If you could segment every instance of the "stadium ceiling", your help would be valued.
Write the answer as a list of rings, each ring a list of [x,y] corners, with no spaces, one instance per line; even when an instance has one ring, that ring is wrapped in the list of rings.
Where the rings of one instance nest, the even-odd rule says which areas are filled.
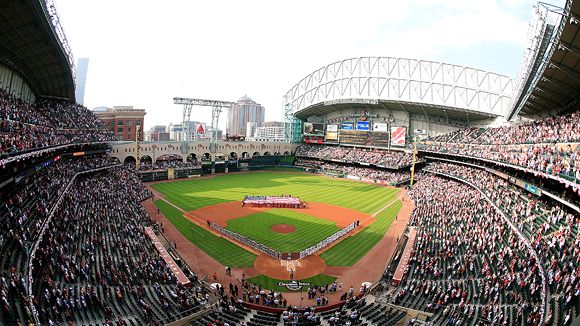
[[[52,0],[22,0],[18,1],[0,0],[0,63],[7,66],[17,72],[25,80],[37,97],[61,98],[71,100],[75,100],[74,89],[74,60],[63,31],[60,25],[58,16]]]
[[[452,116],[465,121],[466,116],[471,116],[474,121],[480,118],[504,116],[509,110],[513,88],[511,78],[493,73],[467,67],[437,62],[402,58],[384,57],[358,57],[335,62],[319,69],[308,75],[291,88],[283,97],[287,116],[290,112],[296,117],[302,119],[310,115],[334,111],[342,104],[348,103],[353,105],[362,104],[393,108],[415,113],[442,116]]]
[[[377,101],[373,103],[337,103],[329,102],[317,103],[295,113],[293,115],[302,120],[306,120],[308,117],[323,115],[334,112],[358,110],[363,110],[372,113],[376,110],[396,110],[419,115],[434,117],[441,117],[440,121],[446,121],[452,124],[458,124],[460,121],[462,126],[467,126],[467,122],[485,119],[496,118],[497,114],[491,114],[483,112],[467,110],[463,109],[451,108],[439,105],[432,105],[418,102],[388,101]]]
[[[513,99],[512,108],[507,116],[508,120],[512,120],[518,115],[534,118],[549,116],[565,110],[571,105],[578,107],[580,88],[580,1],[567,0],[563,8],[540,2],[535,7],[534,17],[530,25],[528,46],[525,52],[523,62],[516,83]]]

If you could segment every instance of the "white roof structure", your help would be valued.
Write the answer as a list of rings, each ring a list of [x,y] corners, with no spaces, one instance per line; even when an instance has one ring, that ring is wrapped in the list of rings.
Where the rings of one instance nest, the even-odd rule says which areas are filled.
[[[438,62],[404,58],[384,57],[358,57],[335,62],[320,68],[309,74],[293,86],[284,96],[284,104],[287,110],[298,116],[304,115],[312,105],[320,108],[319,104],[348,103],[374,104],[391,102],[410,107],[412,112],[419,105],[424,113],[426,108],[444,109],[448,111],[472,112],[487,117],[503,116],[509,111],[513,88],[512,78],[473,68]]]

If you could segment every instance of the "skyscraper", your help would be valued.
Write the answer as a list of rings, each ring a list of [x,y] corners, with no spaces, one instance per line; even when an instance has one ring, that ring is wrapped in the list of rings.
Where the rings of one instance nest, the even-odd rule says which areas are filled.
[[[227,134],[231,136],[245,136],[246,134],[248,122],[253,122],[260,126],[264,122],[265,112],[265,108],[251,99],[246,95],[245,95],[239,99],[233,107],[229,109],[228,115]]]
[[[79,58],[77,64],[76,81],[76,85],[75,94],[76,102],[81,105],[84,105],[84,97],[85,89],[87,74],[88,70],[89,58]]]

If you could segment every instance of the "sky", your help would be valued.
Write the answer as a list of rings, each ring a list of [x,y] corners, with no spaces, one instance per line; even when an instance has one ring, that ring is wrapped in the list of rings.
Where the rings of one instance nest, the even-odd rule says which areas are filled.
[[[282,96],[298,81],[318,68],[342,59],[365,56],[387,56],[429,60],[469,66],[513,77],[517,75],[527,41],[527,33],[534,0],[462,0],[302,1],[203,1],[181,0],[154,1],[146,0],[55,0],[62,24],[75,58],[90,58],[84,103],[90,109],[100,106],[130,105],[147,111],[145,128],[160,124],[179,123],[182,118],[182,107],[173,103],[173,96],[235,101],[246,94],[266,108],[266,120],[282,121]],[[210,107],[198,107],[192,114],[192,120],[211,122]],[[220,117],[220,127],[224,129],[227,118],[225,110]]]

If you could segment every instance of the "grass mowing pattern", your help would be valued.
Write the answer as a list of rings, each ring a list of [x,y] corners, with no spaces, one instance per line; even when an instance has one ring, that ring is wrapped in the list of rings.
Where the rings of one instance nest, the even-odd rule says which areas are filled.
[[[297,252],[307,248],[321,241],[341,229],[333,222],[301,213],[297,210],[283,209],[276,209],[268,211],[258,213],[228,221],[227,229],[246,236],[273,249],[284,252]],[[295,232],[285,234],[272,231],[271,227],[278,224],[288,224],[297,228]]]
[[[321,202],[353,209],[364,213],[371,214],[377,211],[394,198],[398,191],[395,189],[338,179],[334,179],[301,173],[281,172],[275,173],[265,172],[245,173],[226,175],[218,175],[212,178],[194,179],[154,184],[153,188],[163,193],[166,199],[184,210],[189,211],[203,207],[231,201],[241,201],[244,195],[267,195],[290,194],[298,197],[307,202]]]
[[[357,262],[381,240],[392,223],[402,206],[402,203],[399,199],[377,215],[375,221],[353,236],[345,238],[339,243],[320,255],[325,261],[328,266],[333,266],[348,267],[352,266]]]
[[[221,237],[217,236],[185,218],[179,210],[162,200],[156,200],[154,203],[168,220],[190,241],[210,256],[225,266],[236,267],[252,267],[256,257],[256,255],[240,247]]]
[[[247,279],[248,282],[256,284],[267,290],[273,290],[277,292],[300,292],[298,291],[291,291],[284,287],[278,286],[278,282],[285,281],[283,282],[288,282],[288,280],[282,280],[274,279],[264,275],[260,275]],[[297,281],[308,282],[313,286],[317,285],[322,286],[333,283],[337,279],[336,277],[320,274],[315,276]],[[302,289],[303,293],[307,291],[307,287]]]

